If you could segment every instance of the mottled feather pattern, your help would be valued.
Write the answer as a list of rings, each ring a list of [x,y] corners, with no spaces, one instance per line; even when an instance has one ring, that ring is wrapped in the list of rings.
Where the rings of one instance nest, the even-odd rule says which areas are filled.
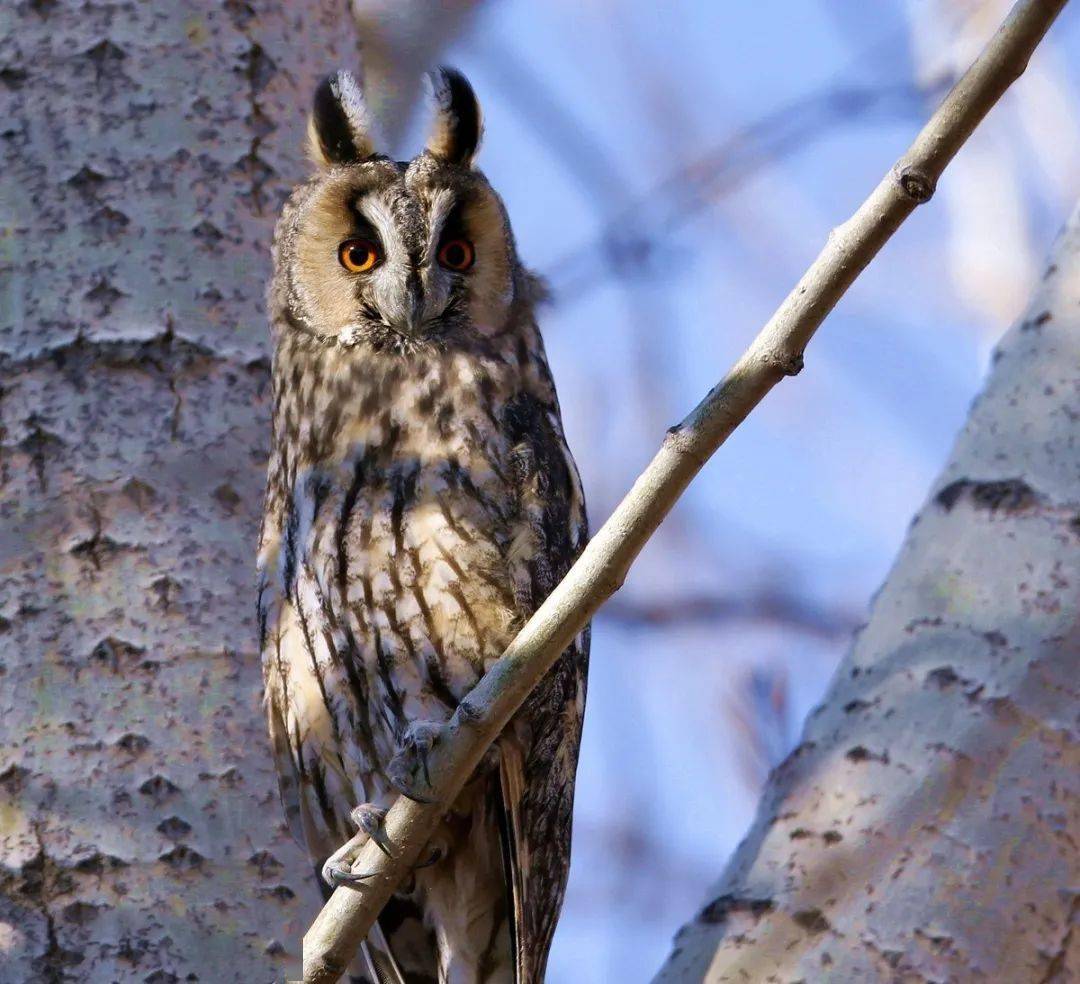
[[[319,111],[332,127],[333,153],[313,179],[296,189],[279,220],[269,304],[276,345],[273,370],[273,439],[260,552],[259,622],[269,727],[287,818],[317,865],[353,835],[348,813],[361,802],[387,807],[397,794],[386,774],[411,726],[445,720],[569,568],[588,536],[580,482],[562,432],[558,403],[535,318],[536,282],[520,265],[503,205],[471,160],[479,130],[462,137],[449,118],[438,131],[441,149],[402,164],[378,157],[341,161],[345,113],[326,101],[349,85],[321,89]],[[541,981],[568,874],[574,777],[584,708],[588,642],[586,632],[561,658],[500,739],[503,751],[466,787],[436,838],[443,860],[417,872],[380,919],[381,941],[369,940],[369,950],[410,981]],[[336,261],[339,243],[360,234],[377,242],[383,261],[370,277],[349,276]],[[467,273],[440,268],[435,251],[448,236],[468,236],[477,260]]]

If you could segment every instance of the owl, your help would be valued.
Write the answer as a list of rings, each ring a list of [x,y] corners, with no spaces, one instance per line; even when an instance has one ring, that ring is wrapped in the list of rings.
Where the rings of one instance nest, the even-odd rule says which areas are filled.
[[[338,72],[318,87],[308,129],[315,174],[292,193],[277,224],[268,304],[274,337],[272,445],[259,556],[259,627],[267,720],[284,808],[293,833],[305,846],[325,889],[352,880],[351,861],[368,837],[385,846],[381,818],[399,792],[418,795],[401,763],[423,761],[426,744],[559,581],[586,543],[587,524],[580,480],[564,436],[557,397],[534,314],[543,291],[520,262],[503,202],[473,162],[482,130],[476,94],[461,74],[444,68],[433,75],[435,121],[424,152],[404,163],[380,154],[362,90],[350,73]],[[586,691],[587,629],[561,656],[454,803],[417,868],[385,908],[350,973],[369,982],[541,982],[569,871],[573,793]]]

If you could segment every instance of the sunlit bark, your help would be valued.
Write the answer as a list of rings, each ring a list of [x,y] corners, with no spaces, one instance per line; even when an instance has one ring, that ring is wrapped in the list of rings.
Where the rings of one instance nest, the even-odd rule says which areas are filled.
[[[282,194],[308,169],[302,160],[304,111],[318,76],[356,59],[353,28],[342,0],[264,3],[76,3],[29,1],[0,12],[0,198],[2,202],[0,398],[0,981],[268,981],[298,976],[299,939],[318,902],[307,860],[285,834],[265,737],[253,611],[253,569],[268,439],[268,338],[262,306],[272,228]]]

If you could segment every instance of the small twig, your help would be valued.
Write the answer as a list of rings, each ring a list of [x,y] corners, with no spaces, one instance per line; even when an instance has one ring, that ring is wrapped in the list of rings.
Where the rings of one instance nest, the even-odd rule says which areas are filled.
[[[691,594],[669,597],[634,599],[618,598],[605,606],[599,617],[635,628],[660,628],[706,624],[715,626],[723,623],[748,622],[766,623],[824,639],[848,637],[859,623],[854,611],[821,609],[808,600],[773,588],[749,594]]]
[[[639,279],[645,263],[650,274],[663,274],[664,246],[682,226],[700,217],[703,211],[750,180],[767,166],[775,164],[831,134],[836,128],[872,117],[921,117],[929,93],[914,84],[892,86],[837,84],[779,107],[736,131],[701,158],[681,166],[609,217],[598,234],[558,257],[543,274],[552,287],[554,303],[562,305],[579,301],[610,276],[621,279],[630,275]]]
[[[384,827],[395,852],[389,857],[372,841],[364,847],[355,868],[374,874],[359,886],[337,888],[304,939],[304,981],[313,984],[335,981],[342,974],[388,899],[415,863],[443,815],[503,728],[560,654],[601,605],[620,587],[633,560],[703,464],[780,379],[801,370],[804,350],[820,323],[855,279],[917,205],[929,199],[944,168],[1009,85],[1024,71],[1029,57],[1067,0],[1021,0],[966,74],[956,84],[909,149],[848,221],[834,230],[816,260],[730,372],[682,422],[670,430],[655,458],[564,578],[442,730],[428,759],[433,803],[419,803],[400,797],[389,810]]]
[[[736,760],[747,788],[756,796],[759,792],[771,769],[777,765],[791,749],[789,730],[790,703],[787,673],[783,667],[756,666],[742,673],[724,701],[736,741]]]

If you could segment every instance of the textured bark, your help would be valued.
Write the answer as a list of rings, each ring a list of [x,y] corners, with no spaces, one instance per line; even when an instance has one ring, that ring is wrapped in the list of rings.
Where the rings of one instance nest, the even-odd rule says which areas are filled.
[[[171,4],[27,1],[0,12],[0,171],[2,292],[0,482],[0,981],[267,981],[296,975],[300,936],[318,904],[306,860],[284,833],[259,702],[260,674],[255,646],[253,569],[268,439],[268,336],[262,303],[273,222],[286,189],[308,170],[302,162],[304,115],[317,76],[355,62],[354,31],[342,0],[249,5],[241,0]]]
[[[1080,873],[1080,752],[1075,731],[1080,635],[1080,209],[1076,210],[1027,313],[996,350],[991,376],[873,606],[870,621],[839,668],[824,702],[809,718],[801,743],[769,779],[756,821],[702,911],[682,929],[658,981],[958,981],[1062,982],[1080,979],[1080,934],[1075,931]]]

